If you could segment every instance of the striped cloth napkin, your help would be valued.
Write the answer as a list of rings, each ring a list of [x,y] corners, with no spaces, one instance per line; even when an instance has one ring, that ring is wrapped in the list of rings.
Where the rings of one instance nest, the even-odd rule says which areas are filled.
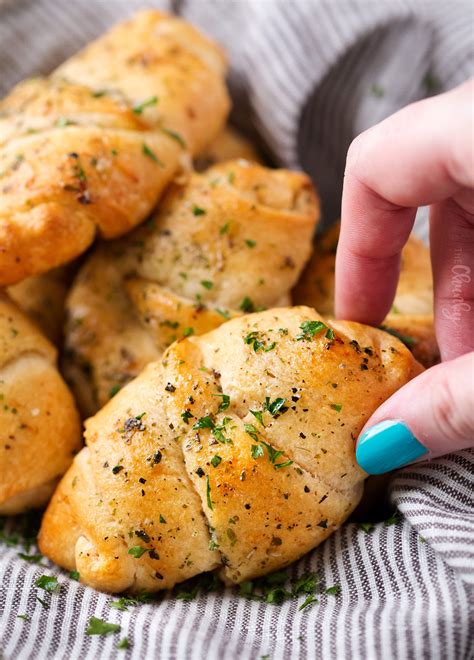
[[[474,451],[466,451],[402,470],[387,479],[391,510],[398,513],[373,524],[348,523],[321,546],[289,569],[286,584],[263,584],[259,599],[248,599],[237,590],[209,589],[209,584],[191,585],[151,602],[134,603],[113,598],[84,587],[45,560],[38,564],[18,556],[37,552],[19,547],[7,521],[0,537],[0,658],[15,660],[38,659],[227,659],[358,658],[472,660],[474,656]],[[455,86],[474,73],[474,9],[471,2],[406,0],[164,0],[144,3],[138,0],[0,0],[0,94],[25,76],[47,72],[110,25],[145,5],[178,12],[221,42],[229,53],[232,69],[229,82],[235,102],[234,121],[250,135],[254,135],[277,162],[310,172],[322,196],[325,226],[338,216],[345,152],[353,136],[412,100]],[[92,616],[121,628],[105,636],[86,634]],[[34,586],[40,575],[56,576],[61,589],[52,595]],[[317,601],[307,603],[305,588],[317,581]],[[421,216],[415,230],[427,238],[426,217]]]

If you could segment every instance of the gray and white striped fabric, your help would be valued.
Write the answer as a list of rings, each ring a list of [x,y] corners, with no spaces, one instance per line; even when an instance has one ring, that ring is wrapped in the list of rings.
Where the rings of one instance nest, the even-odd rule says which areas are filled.
[[[119,611],[110,607],[111,598],[80,585],[45,561],[46,569],[18,558],[18,548],[0,546],[0,657],[10,660],[146,658],[180,659],[257,658],[389,659],[422,658],[470,660],[474,658],[474,451],[467,451],[400,471],[389,479],[390,502],[401,514],[396,524],[377,523],[368,533],[355,523],[346,524],[324,544],[291,568],[294,575],[317,570],[323,586],[340,585],[340,594],[319,595],[319,602],[299,612],[300,600],[290,600],[279,606],[246,600],[230,589],[202,595],[187,603],[166,594],[162,600]],[[113,23],[146,4],[180,13],[220,41],[229,52],[232,68],[229,84],[236,102],[234,121],[252,135],[257,135],[276,162],[310,171],[321,192],[325,224],[338,216],[345,152],[354,135],[405,104],[438,90],[448,89],[472,75],[474,67],[474,11],[472,3],[457,1],[426,2],[410,0],[191,0],[152,2],[123,0],[0,0],[0,94],[27,75],[46,72]],[[128,651],[117,650],[118,635],[91,637],[84,633],[91,615],[118,624],[131,643]],[[41,573],[57,575],[62,588],[46,610],[36,598],[35,580]],[[426,219],[420,218],[417,231],[426,238]]]

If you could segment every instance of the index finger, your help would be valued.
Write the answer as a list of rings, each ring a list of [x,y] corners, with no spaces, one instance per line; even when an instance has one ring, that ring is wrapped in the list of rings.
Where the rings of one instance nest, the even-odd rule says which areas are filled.
[[[472,184],[472,172],[469,172],[471,119],[470,112],[473,85],[470,81],[452,91],[408,106],[359,136],[352,144],[348,154],[342,201],[342,222],[336,260],[336,314],[338,318],[344,318],[376,325],[384,319],[392,304],[398,280],[401,252],[413,226],[417,207],[438,202],[453,196],[461,189]]]

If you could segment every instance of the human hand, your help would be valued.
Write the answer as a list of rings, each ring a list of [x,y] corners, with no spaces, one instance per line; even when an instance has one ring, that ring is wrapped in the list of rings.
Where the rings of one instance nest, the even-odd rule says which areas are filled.
[[[371,474],[383,473],[419,459],[423,460],[474,445],[474,285],[472,271],[474,264],[474,79],[449,92],[408,106],[357,137],[348,151],[342,203],[342,222],[336,260],[336,317],[377,325],[381,323],[392,305],[398,280],[401,252],[413,226],[417,207],[430,204],[430,245],[434,284],[435,328],[443,362],[421,374],[389,398],[369,419],[358,440],[356,456],[361,467]]]

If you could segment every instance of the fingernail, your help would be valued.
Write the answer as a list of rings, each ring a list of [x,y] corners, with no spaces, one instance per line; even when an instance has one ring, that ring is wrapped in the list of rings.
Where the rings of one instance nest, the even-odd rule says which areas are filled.
[[[399,420],[386,420],[375,425],[364,432],[358,443],[356,451],[356,459],[361,468],[370,474],[382,474],[401,467],[428,453],[428,451],[416,438],[407,426]]]

